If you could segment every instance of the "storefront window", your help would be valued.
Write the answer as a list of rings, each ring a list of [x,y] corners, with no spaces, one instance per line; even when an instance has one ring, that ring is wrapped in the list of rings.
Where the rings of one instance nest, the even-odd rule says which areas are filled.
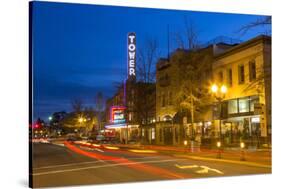
[[[238,113],[237,100],[238,99],[233,99],[235,100],[229,100],[228,103],[228,114],[233,114]]]
[[[239,101],[239,113],[249,112],[249,98],[248,97],[246,98],[240,98]]]
[[[250,98],[250,111],[253,112],[254,112],[254,104],[259,103],[259,97],[257,96],[253,96],[251,97]]]

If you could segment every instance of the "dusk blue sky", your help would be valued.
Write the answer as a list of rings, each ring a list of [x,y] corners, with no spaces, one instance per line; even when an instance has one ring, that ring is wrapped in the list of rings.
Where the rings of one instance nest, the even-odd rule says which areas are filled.
[[[78,98],[83,100],[85,105],[94,107],[94,99],[96,92],[101,91],[107,97],[111,96],[115,93],[114,83],[122,81],[126,77],[127,65],[127,33],[132,32],[136,33],[138,49],[143,47],[146,40],[152,38],[157,39],[160,49],[160,56],[167,57],[167,26],[169,23],[170,33],[179,32],[183,32],[184,28],[184,17],[193,21],[198,29],[199,33],[199,38],[202,43],[207,42],[218,36],[225,36],[242,40],[247,40],[260,34],[266,29],[262,27],[251,30],[244,35],[236,32],[240,27],[256,20],[262,16],[234,14],[215,13],[169,10],[138,8],[133,8],[110,6],[103,6],[76,4],[41,2],[33,2],[33,19],[32,23],[33,31],[33,54],[34,118],[40,117],[46,120],[49,115],[56,111],[71,111],[71,101]],[[171,38],[170,45],[171,50],[177,48],[176,44]]]

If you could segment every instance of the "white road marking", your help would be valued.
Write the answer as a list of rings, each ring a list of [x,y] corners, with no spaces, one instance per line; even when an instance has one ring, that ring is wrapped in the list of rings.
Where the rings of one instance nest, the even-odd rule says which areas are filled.
[[[60,144],[52,143],[54,145],[60,146],[64,146],[64,144]]]
[[[33,170],[37,170],[44,169],[53,168],[60,167],[71,166],[80,165],[94,163],[98,163],[101,161],[90,161],[88,162],[74,163],[65,164],[57,165],[46,166],[35,168],[33,168]]]
[[[105,152],[103,150],[96,148],[93,149],[100,152]]]
[[[181,166],[177,164],[175,164],[175,166],[181,169],[197,168],[201,168],[200,170],[196,171],[195,172],[199,174],[203,174],[207,173],[206,174],[210,172],[208,171],[212,171],[219,174],[224,174],[224,173],[217,169],[215,169],[205,166],[191,165]]]
[[[33,176],[38,176],[52,174],[63,173],[68,172],[79,171],[83,170],[92,169],[108,167],[113,167],[127,165],[133,165],[147,163],[161,163],[166,162],[179,161],[184,159],[170,159],[168,160],[148,161],[138,162],[122,163],[110,164],[94,166],[84,167],[80,168],[68,169],[63,170],[51,171],[37,173],[33,173]]]
[[[203,169],[195,172],[197,172],[197,173],[201,174],[204,173],[202,174],[207,173],[210,171],[216,172],[216,173],[220,174],[224,174],[224,173],[216,169],[213,169],[206,166],[199,166]]]
[[[100,149],[96,148],[92,148],[80,146],[81,149],[85,149],[91,151],[98,151],[103,153],[104,151]]]
[[[200,166],[196,165],[192,165],[180,166],[177,164],[175,164],[175,166],[181,169],[186,169],[193,168],[197,168]]]
[[[34,168],[32,169],[35,170],[46,169],[53,168],[62,167],[73,166],[87,164],[96,163],[100,163],[101,161],[99,160],[95,161],[90,161],[86,162],[74,163],[65,164],[55,165],[46,166]],[[126,158],[129,160],[146,159],[150,159],[159,158],[162,156],[152,156],[154,157],[149,157],[133,158]],[[103,163],[104,162],[110,162],[110,160],[102,160]]]

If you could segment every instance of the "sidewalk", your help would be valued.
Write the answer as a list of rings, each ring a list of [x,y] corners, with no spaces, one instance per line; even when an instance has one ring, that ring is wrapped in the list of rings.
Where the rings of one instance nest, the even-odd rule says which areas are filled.
[[[229,148],[221,149],[221,159],[217,158],[219,151],[215,147],[215,149],[195,147],[192,149],[187,147],[177,146],[169,146],[147,145],[132,145],[120,144],[118,145],[113,145],[122,148],[146,149],[155,150],[162,153],[176,157],[181,157],[200,160],[212,161],[232,163],[237,164],[241,164],[253,166],[271,168],[271,153],[272,155],[271,149],[244,149],[242,153],[241,148]],[[242,156],[245,161],[240,161]]]
[[[272,165],[271,158],[271,151],[250,151],[244,150],[244,153],[240,150],[222,150],[221,153],[221,158],[217,158],[219,153],[218,149],[213,151],[209,151],[209,152],[204,151],[196,152],[190,153],[192,152],[188,152],[184,154],[176,154],[173,156],[178,157],[182,157],[201,160],[212,161],[223,162],[239,164],[251,165],[253,166],[271,168],[271,163]],[[245,159],[243,160],[241,162],[241,159]]]

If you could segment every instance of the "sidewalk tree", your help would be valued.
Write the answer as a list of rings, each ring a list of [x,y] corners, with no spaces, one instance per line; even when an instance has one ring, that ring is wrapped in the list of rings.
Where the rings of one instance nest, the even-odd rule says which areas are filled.
[[[176,95],[176,99],[178,106],[178,110],[186,110],[189,112],[186,117],[190,117],[191,129],[191,138],[194,139],[194,123],[198,113],[204,113],[204,108],[210,103],[209,99],[210,97],[208,93],[208,83],[203,81],[205,77],[208,78],[208,72],[211,68],[209,63],[211,62],[211,58],[210,54],[204,52],[200,52],[200,49],[195,51],[191,51],[180,53],[175,57],[173,61],[178,62],[180,69],[180,73],[182,80],[178,91]]]
[[[198,42],[198,33],[196,28],[193,22],[189,22],[185,21],[186,31],[186,39],[181,41],[186,41],[188,49],[178,49],[177,53],[175,53],[171,60],[174,63],[179,64],[180,76],[182,79],[179,89],[176,95],[176,100],[178,105],[178,109],[182,111],[186,109],[188,113],[186,117],[190,117],[191,128],[191,140],[195,139],[194,138],[194,124],[197,113],[204,111],[204,107],[210,104],[209,103],[208,84],[205,79],[210,78],[211,63],[212,57],[212,49],[208,48],[200,49],[200,46]]]
[[[144,46],[140,48],[137,52],[137,77],[138,81],[135,85],[135,90],[133,98],[135,103],[133,111],[135,112],[137,122],[142,126],[146,126],[149,124],[155,113],[155,108],[156,98],[155,100],[156,92],[155,84],[156,74],[156,63],[160,53],[158,42],[157,40],[152,38],[148,38],[145,42]]]

